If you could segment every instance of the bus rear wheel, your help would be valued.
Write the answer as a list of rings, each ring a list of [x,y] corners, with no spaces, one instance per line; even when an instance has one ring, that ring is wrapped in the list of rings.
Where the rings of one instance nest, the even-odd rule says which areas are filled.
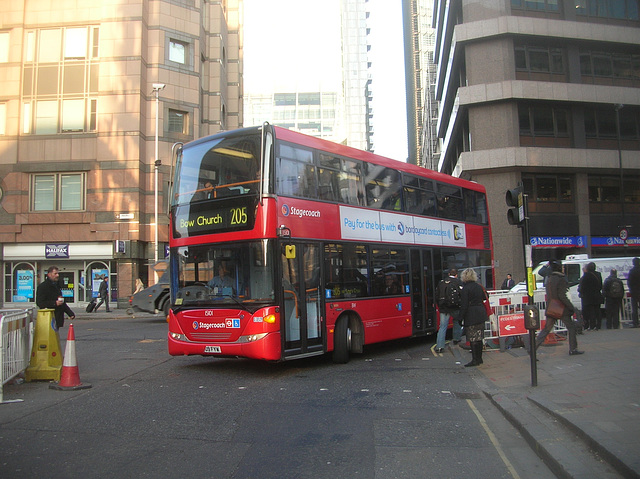
[[[349,326],[349,317],[341,317],[335,325],[334,340],[333,363],[346,364],[349,360],[349,354],[351,347],[351,330]]]

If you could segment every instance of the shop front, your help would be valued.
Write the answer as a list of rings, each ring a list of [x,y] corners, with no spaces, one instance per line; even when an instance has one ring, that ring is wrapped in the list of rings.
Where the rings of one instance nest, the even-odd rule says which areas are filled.
[[[103,278],[109,277],[110,291],[110,298],[115,307],[117,296],[117,262],[114,258],[114,244],[110,242],[98,243],[37,243],[17,245],[3,245],[4,290],[3,303],[5,308],[20,308],[35,306],[36,288],[45,279],[49,266],[58,266],[60,275],[59,280],[63,296],[71,308],[82,308],[93,298],[98,296],[98,288]]]

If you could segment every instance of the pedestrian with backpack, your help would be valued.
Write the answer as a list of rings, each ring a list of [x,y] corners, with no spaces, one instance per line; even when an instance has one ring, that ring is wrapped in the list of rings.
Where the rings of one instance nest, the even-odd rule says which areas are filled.
[[[605,280],[603,286],[603,292],[605,299],[605,303],[606,323],[607,329],[619,329],[620,325],[620,312],[623,298],[625,294],[625,289],[623,283],[617,276],[617,269],[611,269],[610,274]]]
[[[457,344],[461,341],[462,329],[459,318],[461,303],[461,293],[463,284],[458,278],[458,272],[456,268],[451,268],[448,273],[448,277],[440,281],[437,288],[436,293],[440,321],[436,343],[436,352],[441,354],[444,350],[446,334],[451,317],[453,320],[453,343]]]

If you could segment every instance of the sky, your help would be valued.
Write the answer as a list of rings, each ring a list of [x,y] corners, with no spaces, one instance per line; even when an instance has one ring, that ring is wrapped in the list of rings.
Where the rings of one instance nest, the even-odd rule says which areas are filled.
[[[340,49],[340,0],[244,0],[244,93],[266,93],[278,88],[304,90],[322,88],[326,91],[339,88],[341,83],[341,58],[333,53]],[[407,157],[406,108],[405,91],[401,0],[370,0],[367,5],[371,13],[368,22],[371,32],[369,36],[373,100],[374,147],[377,154],[405,162]],[[271,75],[275,67],[279,74]]]

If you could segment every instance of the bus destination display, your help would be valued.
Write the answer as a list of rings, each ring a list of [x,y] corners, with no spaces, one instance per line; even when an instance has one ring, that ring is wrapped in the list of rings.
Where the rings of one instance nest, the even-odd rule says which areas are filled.
[[[210,202],[180,206],[176,207],[174,215],[174,237],[187,237],[222,232],[244,230],[253,228],[255,221],[255,202],[253,198],[239,198],[232,202],[228,201],[211,203]]]

